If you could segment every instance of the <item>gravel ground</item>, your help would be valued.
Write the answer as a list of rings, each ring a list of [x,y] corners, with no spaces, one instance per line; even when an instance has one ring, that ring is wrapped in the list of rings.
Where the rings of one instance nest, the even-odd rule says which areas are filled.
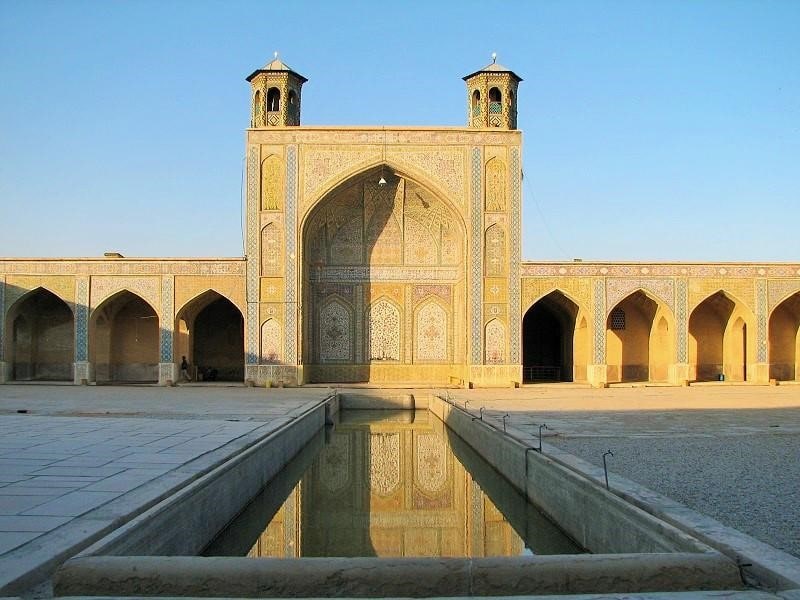
[[[696,510],[794,555],[800,557],[800,434],[795,432],[765,433],[758,434],[712,435],[695,434],[661,437],[652,434],[643,436],[553,437],[546,441],[595,464],[602,466],[602,454],[609,448],[615,455],[608,458],[609,470],[679,501]]]

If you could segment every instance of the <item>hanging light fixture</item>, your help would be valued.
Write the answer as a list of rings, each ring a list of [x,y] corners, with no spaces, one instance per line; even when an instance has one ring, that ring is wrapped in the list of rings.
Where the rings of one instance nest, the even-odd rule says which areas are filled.
[[[384,176],[384,172],[386,155],[386,130],[384,126],[383,131],[384,135],[383,136],[382,156],[381,175],[377,183],[381,187],[387,186],[387,181]]]

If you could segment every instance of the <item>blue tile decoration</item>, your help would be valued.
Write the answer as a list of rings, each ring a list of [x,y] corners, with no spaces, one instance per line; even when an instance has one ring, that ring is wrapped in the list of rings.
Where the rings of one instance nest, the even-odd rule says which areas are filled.
[[[88,360],[88,331],[89,309],[89,279],[86,277],[78,277],[76,281],[75,312],[75,362],[84,362]]]
[[[521,364],[521,328],[520,315],[521,271],[520,267],[521,257],[521,184],[520,149],[514,146],[511,150],[511,179],[510,224],[509,232],[510,238],[510,252],[509,303],[509,341],[510,347],[509,360],[510,364]]]
[[[756,302],[757,324],[757,362],[762,363],[767,363],[768,337],[767,329],[768,319],[767,282],[763,279],[756,280]]]
[[[681,364],[688,364],[688,284],[686,279],[678,279],[676,283],[676,332],[677,362]]]
[[[594,364],[605,364],[606,344],[605,326],[606,310],[605,283],[605,279],[599,279],[594,282]]]
[[[471,230],[470,264],[471,282],[471,313],[470,317],[471,333],[471,364],[481,364],[483,360],[482,341],[482,243],[483,236],[482,227],[483,206],[482,197],[482,156],[480,147],[473,147],[471,154]]]
[[[173,362],[173,340],[174,318],[174,276],[164,276],[162,279],[162,299],[160,331],[160,363],[166,363]]]
[[[285,240],[286,244],[285,257],[286,262],[285,277],[285,334],[284,338],[285,344],[284,361],[289,364],[296,364],[297,358],[297,293],[296,266],[297,236],[296,226],[297,220],[297,146],[288,146],[287,151],[286,169],[285,214]]]
[[[258,302],[259,298],[259,270],[258,239],[260,235],[258,217],[259,198],[258,194],[259,166],[259,148],[251,145],[248,149],[247,170],[247,208],[246,253],[246,298],[247,304],[246,349],[245,364],[258,364],[259,342]]]

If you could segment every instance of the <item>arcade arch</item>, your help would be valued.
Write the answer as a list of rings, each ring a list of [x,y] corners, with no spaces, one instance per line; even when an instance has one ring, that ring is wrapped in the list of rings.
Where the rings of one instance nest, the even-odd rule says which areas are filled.
[[[175,362],[179,364],[182,356],[186,356],[191,366],[190,373],[195,380],[244,381],[244,320],[241,311],[227,298],[213,290],[208,290],[187,303],[178,313],[176,319],[177,340]]]
[[[688,347],[689,353],[690,379],[698,381],[711,381],[723,379],[731,381],[748,381],[748,363],[753,363],[755,327],[752,315],[746,307],[726,292],[720,290],[699,303],[690,314]]]
[[[98,382],[158,382],[159,352],[159,318],[152,306],[139,296],[127,290],[123,290],[108,298],[92,311],[90,322],[90,360],[95,366],[95,377]]]
[[[337,382],[410,380],[446,383],[450,374],[450,363],[431,350],[444,348],[452,362],[464,363],[466,340],[456,340],[452,331],[465,329],[466,315],[455,299],[465,295],[464,278],[465,227],[457,210],[437,193],[386,164],[382,164],[352,176],[327,193],[307,214],[302,227],[302,352],[306,382]],[[418,326],[419,309],[432,294],[441,310],[425,309],[428,326],[423,332]]]
[[[587,323],[585,312],[573,301],[560,291],[555,290],[540,299],[531,306],[524,315],[522,324],[523,366],[523,380],[529,383],[539,381],[585,381],[587,377],[587,366],[590,348]]]
[[[770,315],[768,327],[769,334],[768,351],[770,366],[769,378],[783,381],[800,380],[800,291],[787,298],[777,305]]]
[[[673,320],[671,312],[664,304],[640,289],[632,293],[616,304],[607,317],[606,328],[606,357],[608,382],[654,381],[653,382],[667,381],[669,376],[669,368],[673,355]]]
[[[50,291],[40,287],[28,293],[17,301],[11,308],[7,316],[8,345],[6,350],[11,364],[11,378],[17,381],[44,380],[49,381],[71,381],[74,356],[74,315],[67,303]]]

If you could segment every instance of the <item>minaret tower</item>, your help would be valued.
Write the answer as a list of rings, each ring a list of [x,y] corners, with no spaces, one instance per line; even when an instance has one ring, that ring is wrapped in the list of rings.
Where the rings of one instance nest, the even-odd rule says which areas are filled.
[[[498,128],[512,130],[517,129],[517,88],[522,79],[509,69],[496,62],[496,53],[492,53],[492,62],[485,67],[463,78],[466,83],[468,92],[468,126],[476,128]]]
[[[294,126],[300,126],[300,106],[302,86],[308,79],[295,72],[278,58],[278,53],[275,51],[273,60],[264,67],[253,72],[247,79],[252,88],[251,107],[251,128]]]

